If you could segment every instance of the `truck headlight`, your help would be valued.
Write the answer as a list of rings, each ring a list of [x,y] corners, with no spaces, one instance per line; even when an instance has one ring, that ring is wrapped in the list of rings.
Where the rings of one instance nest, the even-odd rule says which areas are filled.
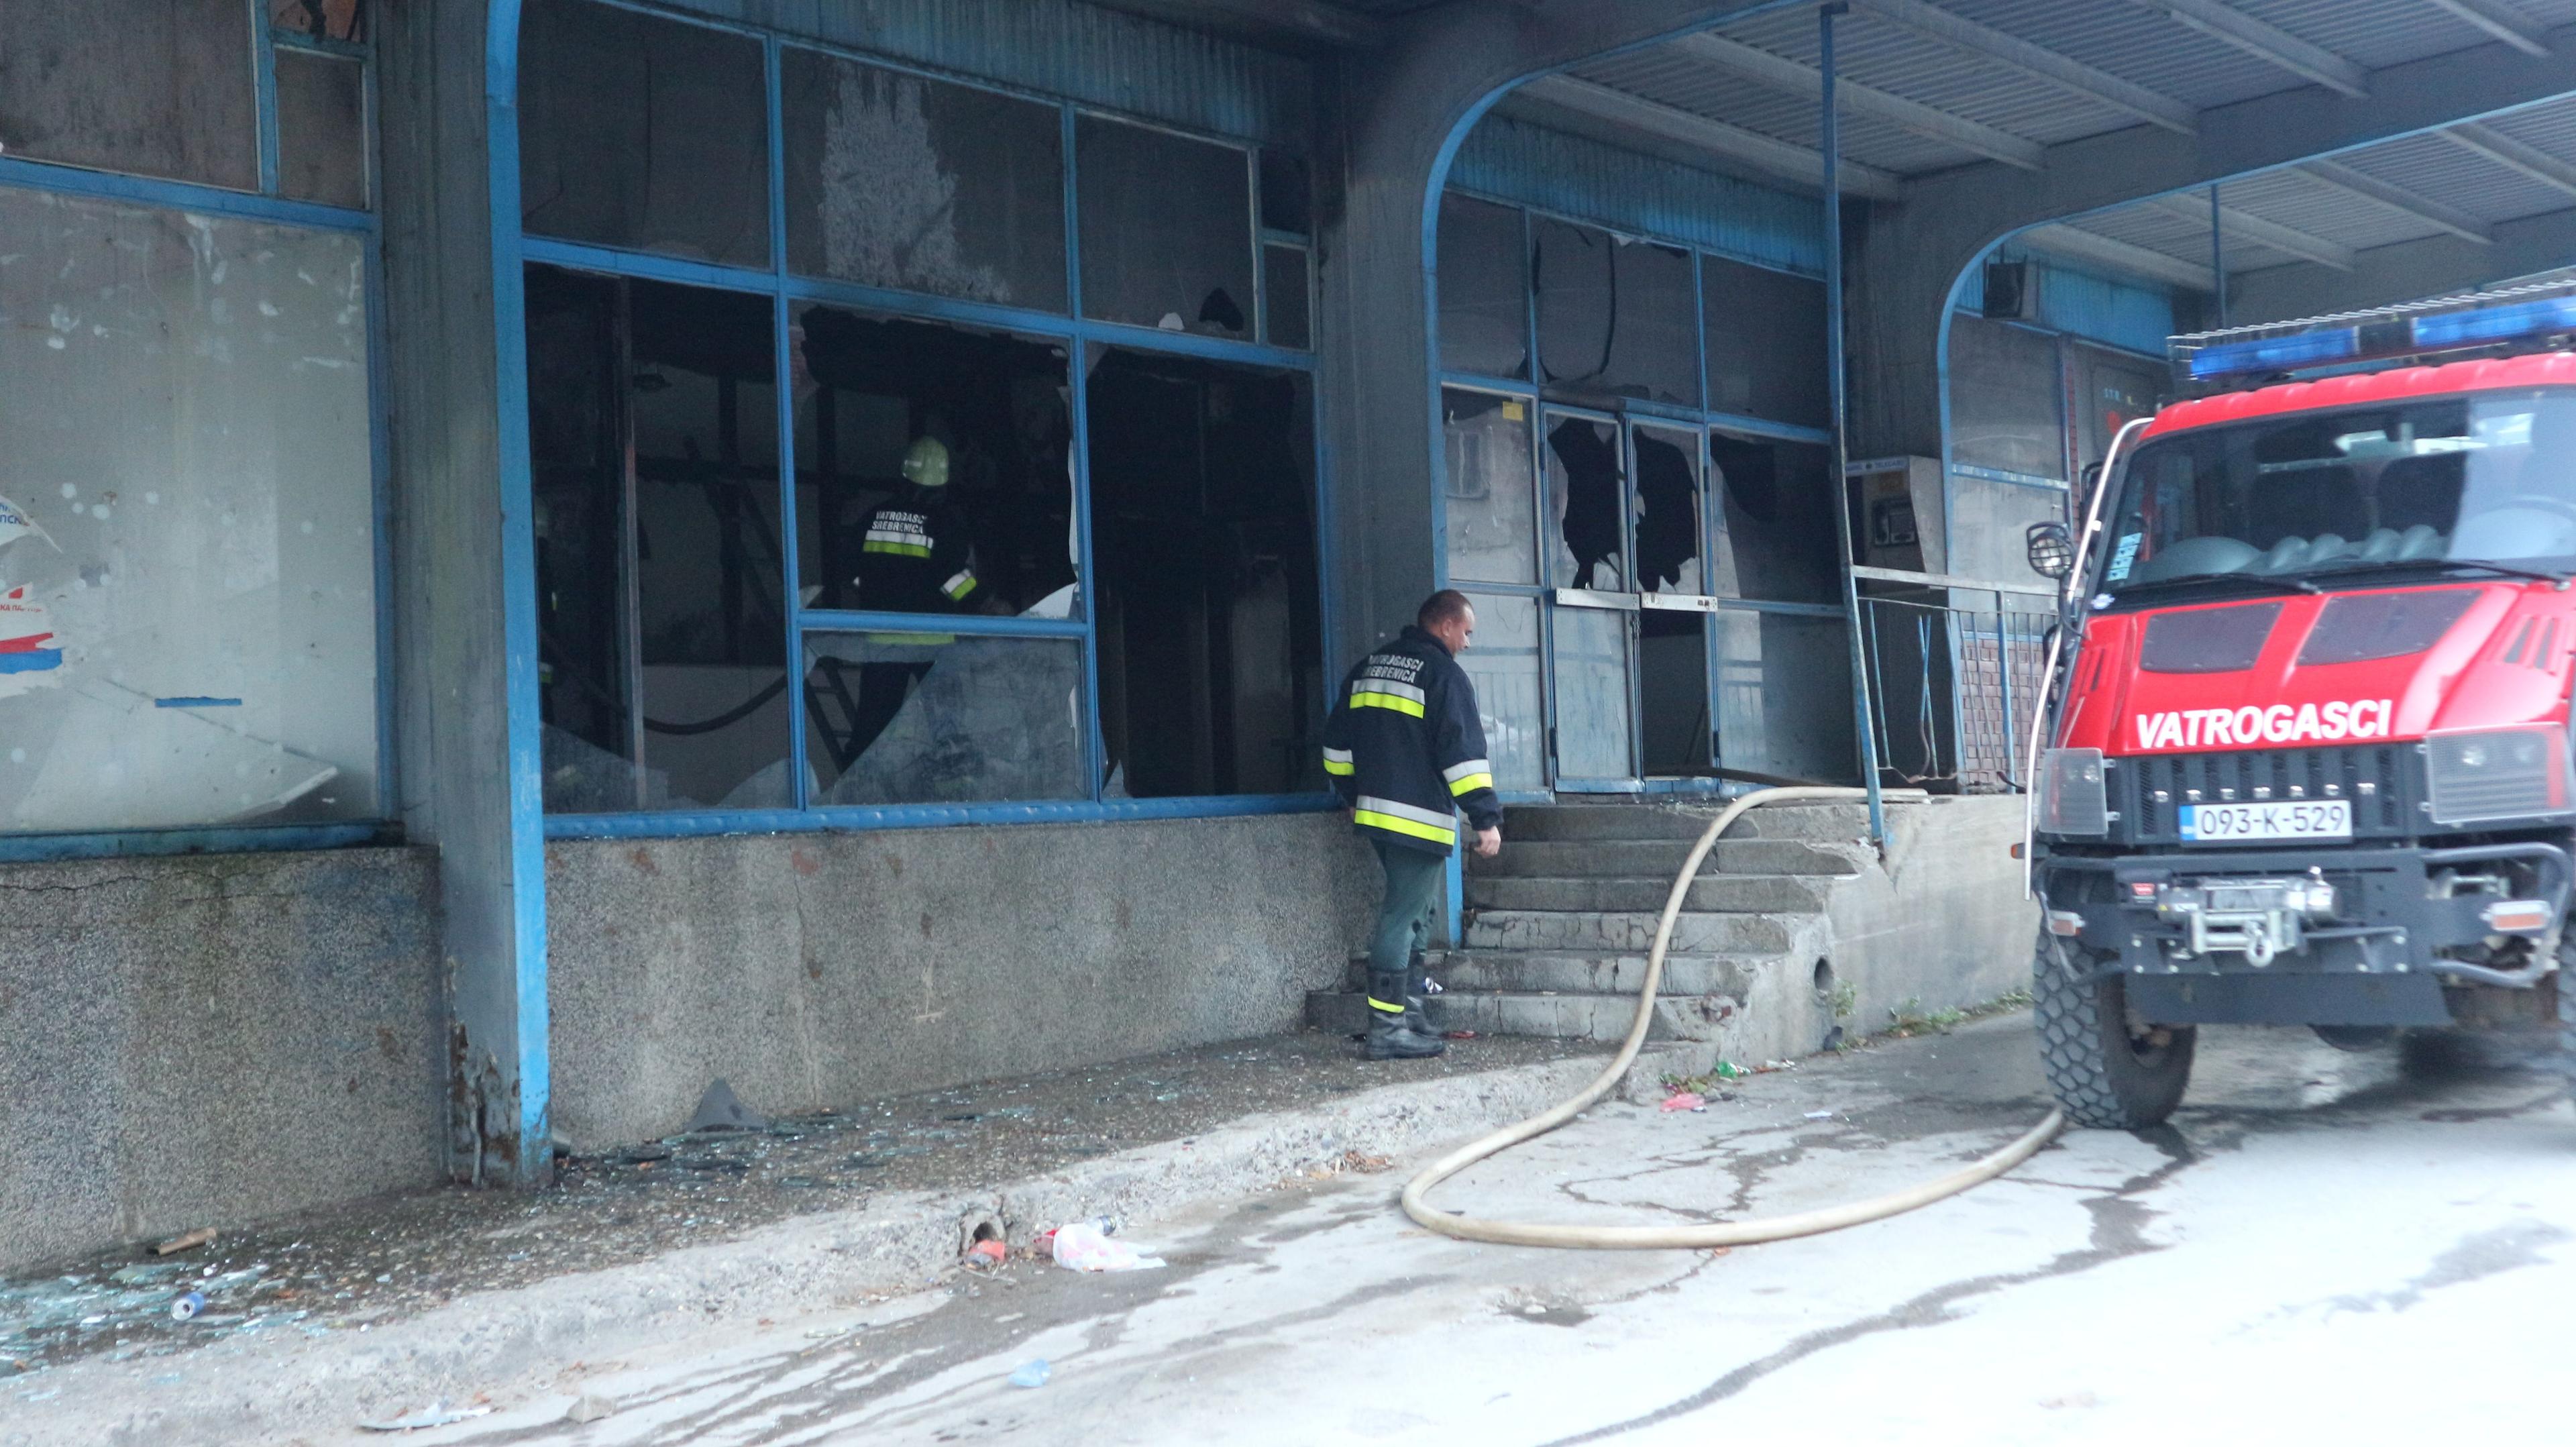
[[[2099,836],[2107,833],[2108,821],[2104,757],[2100,749],[2048,749],[2041,755],[2037,823],[2038,832],[2074,836]]]
[[[2427,737],[2427,788],[2432,820],[2446,824],[2558,814],[2569,809],[2566,731],[2556,726],[2539,725],[2519,728],[2436,733]]]

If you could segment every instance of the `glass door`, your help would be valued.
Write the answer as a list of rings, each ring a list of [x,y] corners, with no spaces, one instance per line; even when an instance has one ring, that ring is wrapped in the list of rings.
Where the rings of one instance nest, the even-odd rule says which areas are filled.
[[[1552,733],[1555,781],[1559,789],[1631,791],[1638,787],[1634,661],[1639,605],[1630,581],[1630,505],[1624,432],[1616,417],[1550,407],[1543,418],[1546,580],[1551,604],[1549,659],[1555,718]]]

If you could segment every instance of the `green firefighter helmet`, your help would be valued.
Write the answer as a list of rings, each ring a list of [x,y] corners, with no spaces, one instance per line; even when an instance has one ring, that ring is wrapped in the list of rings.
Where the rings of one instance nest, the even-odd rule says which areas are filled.
[[[902,466],[903,477],[917,486],[928,488],[944,487],[948,483],[950,460],[947,446],[935,437],[924,436],[915,440],[908,450]]]

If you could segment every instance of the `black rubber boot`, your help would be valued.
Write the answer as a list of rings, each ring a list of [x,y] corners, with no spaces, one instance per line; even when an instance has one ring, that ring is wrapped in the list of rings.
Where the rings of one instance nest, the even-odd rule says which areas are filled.
[[[1418,1059],[1434,1057],[1445,1053],[1446,1043],[1435,1035],[1410,1027],[1403,975],[1373,975],[1366,1000],[1371,1015],[1365,1050],[1369,1060]]]
[[[1407,1028],[1432,1039],[1442,1039],[1441,1032],[1433,1028],[1427,1017],[1427,1001],[1430,991],[1424,952],[1417,948],[1411,955],[1407,968],[1408,986],[1404,999],[1406,1007],[1404,1022]]]

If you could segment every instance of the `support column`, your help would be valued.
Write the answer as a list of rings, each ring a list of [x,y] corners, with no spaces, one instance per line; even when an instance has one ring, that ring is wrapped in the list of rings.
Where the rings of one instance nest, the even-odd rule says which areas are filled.
[[[525,368],[516,293],[515,126],[506,137],[510,245],[496,269],[494,116],[515,107],[516,0],[462,0],[453,4],[386,7],[379,18],[388,411],[391,418],[394,650],[403,819],[409,839],[438,848],[449,1016],[451,1174],[478,1184],[540,1185],[550,1179],[541,802],[535,752],[534,583],[528,509],[524,408],[502,405],[504,380]],[[496,321],[496,277],[510,282],[508,321]],[[504,495],[505,459],[516,456],[517,490]]]

